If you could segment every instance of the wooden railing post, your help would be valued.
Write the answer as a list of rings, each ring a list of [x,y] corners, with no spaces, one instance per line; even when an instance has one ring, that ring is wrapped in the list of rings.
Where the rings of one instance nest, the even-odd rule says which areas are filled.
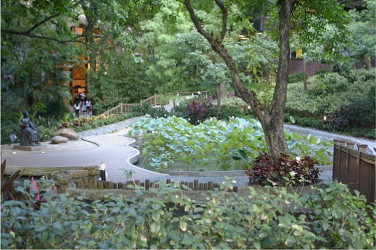
[[[350,169],[349,165],[350,149],[353,149],[354,147],[354,143],[347,142],[346,157],[346,183],[348,183],[349,177],[349,169]]]
[[[339,157],[338,152],[336,148],[336,145],[338,145],[338,140],[333,140],[333,165],[332,180],[334,181],[338,181],[338,175],[337,173],[338,169],[339,165],[338,167]]]

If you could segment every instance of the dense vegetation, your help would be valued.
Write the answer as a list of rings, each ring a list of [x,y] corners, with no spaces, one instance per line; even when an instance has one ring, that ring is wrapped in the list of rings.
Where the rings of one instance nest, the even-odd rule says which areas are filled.
[[[178,117],[156,118],[145,117],[135,123],[129,133],[133,136],[140,136],[141,144],[141,150],[144,157],[143,165],[153,170],[163,171],[165,168],[169,171],[174,170],[215,170],[246,169],[250,167],[250,163],[261,153],[266,153],[266,146],[265,137],[260,124],[257,120],[251,119],[233,118],[228,121],[220,121],[214,118],[208,119],[196,126],[191,124],[187,120]],[[323,142],[312,136],[301,136],[295,133],[285,132],[286,137],[290,151],[293,155],[302,157],[310,155],[321,164],[330,164],[329,158],[330,154],[327,148],[331,142]]]
[[[376,70],[351,70],[347,78],[337,73],[326,73],[318,74],[308,79],[308,90],[304,91],[302,81],[294,82],[289,84],[288,99],[286,106],[286,121],[291,121],[290,116],[292,116],[296,123],[300,125],[339,132],[346,132],[356,136],[375,138],[376,134],[375,127],[375,103],[376,99],[375,90]],[[350,76],[352,81],[348,80]]]
[[[184,194],[179,188],[166,187],[152,192],[153,196],[148,198],[142,197],[142,190],[136,197],[127,199],[111,195],[104,201],[85,202],[81,199],[75,199],[62,195],[55,197],[48,193],[41,197],[47,201],[39,204],[40,208],[36,209],[21,201],[2,201],[1,217],[2,217],[1,247],[5,249],[38,248],[46,249],[51,248],[71,249],[78,248],[128,249],[141,248],[175,249],[179,248],[215,248],[222,249],[257,248],[359,248],[374,248],[375,230],[375,207],[367,207],[362,196],[351,194],[344,184],[333,183],[322,189],[313,188],[311,193],[287,192],[286,188],[269,188],[259,189],[249,188],[249,197],[245,198],[237,194],[220,191],[209,193],[206,202],[197,203]],[[224,184],[222,188],[230,187],[230,184]]]
[[[60,1],[49,5],[43,0],[29,2],[2,0],[2,41],[1,45],[2,73],[2,108],[8,112],[2,112],[2,144],[9,142],[9,134],[17,134],[19,121],[23,110],[28,109],[33,121],[43,128],[52,128],[51,124],[58,124],[68,122],[69,118],[70,89],[65,84],[70,81],[69,70],[82,63],[82,56],[90,58],[91,68],[87,70],[88,97],[92,98],[97,114],[122,102],[137,102],[156,93],[209,90],[211,95],[216,95],[219,84],[225,86],[225,92],[230,90],[231,78],[222,59],[211,49],[210,45],[196,30],[181,1],[169,0],[156,1],[148,0],[123,2],[115,0],[98,3],[92,0],[76,1]],[[313,25],[307,34],[293,30],[294,35],[291,39],[291,49],[304,48],[303,56],[306,61],[319,61],[326,62],[335,70],[348,79],[353,79],[351,71],[360,59],[369,70],[370,60],[374,59],[375,36],[374,21],[375,2],[365,1],[367,8],[360,12],[352,10],[340,20],[348,22],[348,30],[328,23],[317,25],[317,20],[306,15],[303,23]],[[240,77],[248,89],[254,90],[262,103],[270,102],[277,61],[278,48],[275,31],[258,34],[252,25],[244,17],[252,12],[242,13],[235,4],[230,6],[229,11],[240,14],[229,17],[233,26],[224,39],[224,45],[233,58],[240,71]],[[213,11],[210,4],[194,4],[200,9],[199,16],[206,24],[204,28],[212,29],[215,35],[219,30],[218,10]],[[80,24],[85,32],[80,36],[73,36],[70,27],[71,23]],[[357,135],[374,134],[370,125],[359,124],[361,128],[369,129],[367,132],[352,131]],[[231,115],[241,115],[234,109],[229,111],[227,107],[219,117],[225,118]],[[275,8],[265,8],[266,12],[272,10],[272,17],[267,25],[275,27]],[[348,120],[348,127],[358,126],[353,118],[343,118]],[[246,39],[238,40],[243,28],[247,30]],[[296,12],[293,17],[293,22],[299,22],[301,12]],[[239,6],[250,7],[247,1],[236,1]],[[101,32],[101,36],[94,39],[93,33],[98,28]],[[371,101],[360,97],[354,103],[361,101],[367,104]],[[344,106],[342,113],[348,113],[349,107]],[[87,22],[82,22],[82,15],[84,14]],[[231,2],[224,1],[229,8]],[[312,8],[318,7],[312,1]]]

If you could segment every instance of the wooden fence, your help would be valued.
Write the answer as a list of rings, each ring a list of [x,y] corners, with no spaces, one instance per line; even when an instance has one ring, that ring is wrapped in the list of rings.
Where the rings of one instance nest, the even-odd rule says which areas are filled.
[[[83,182],[79,182],[75,183],[77,188],[88,189],[123,189],[121,190],[133,189],[132,185],[133,186],[137,186],[147,190],[160,188],[160,184],[156,182],[153,182],[149,180],[146,180],[142,182],[138,180],[134,181],[127,181],[126,183],[118,182],[113,182],[97,180],[90,180],[85,183]],[[194,191],[207,191],[217,189],[221,186],[220,185],[211,181],[204,183],[200,183],[199,180],[195,180],[192,182],[183,182],[185,181],[178,182],[181,188],[184,186],[189,188]],[[235,186],[230,190],[226,190],[229,192],[238,192],[238,188]],[[166,179],[166,184],[170,184],[174,182],[170,179]]]
[[[335,140],[334,143],[333,175],[333,181],[338,181],[348,185],[349,189],[352,191],[357,190],[366,197],[368,203],[372,203],[376,200],[375,191],[375,167],[376,169],[375,155],[371,155],[366,153],[367,145],[357,145],[358,149],[356,151],[354,148],[354,143],[347,142]]]
[[[124,104],[126,103],[121,103],[114,107],[104,112],[102,115],[109,115],[113,114],[115,115],[125,113],[129,111],[130,111],[133,106],[143,106],[144,104],[148,104],[151,106],[163,105],[167,105],[168,104],[164,99],[163,101],[162,96],[166,96],[170,95],[174,96],[191,95],[199,95],[204,94],[207,96],[208,91],[198,91],[196,92],[189,92],[175,93],[177,94],[171,93],[164,94],[162,95],[158,94],[154,94],[154,95],[146,99],[140,101],[140,103],[130,103]]]
[[[288,70],[289,74],[302,73],[304,72],[303,60],[294,60],[290,59],[289,64],[289,68]],[[310,76],[314,75],[317,70],[324,69],[329,69],[329,67],[327,64],[323,64],[318,62],[313,62],[311,63],[307,63],[306,65],[307,75]]]

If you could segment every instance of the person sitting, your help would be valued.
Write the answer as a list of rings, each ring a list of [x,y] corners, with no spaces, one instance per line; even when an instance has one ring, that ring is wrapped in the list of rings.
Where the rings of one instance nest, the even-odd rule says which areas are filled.
[[[21,120],[21,121],[19,125],[21,129],[20,138],[20,145],[25,146],[35,146],[40,145],[39,140],[39,135],[37,130],[36,129],[33,125],[29,117],[29,115],[27,111],[26,110],[23,114],[24,116]]]

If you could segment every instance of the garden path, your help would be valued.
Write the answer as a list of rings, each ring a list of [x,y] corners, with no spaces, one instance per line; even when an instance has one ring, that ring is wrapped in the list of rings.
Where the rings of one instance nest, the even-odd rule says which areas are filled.
[[[374,141],[362,138],[358,138],[334,133],[323,131],[315,129],[300,127],[298,126],[285,124],[284,127],[285,129],[299,134],[306,135],[310,134],[321,139],[322,140],[339,140],[356,143],[357,144],[363,144],[368,145],[367,152],[367,153],[372,154],[376,154],[376,142]]]
[[[138,155],[139,151],[128,145],[134,142],[134,139],[126,137],[130,125],[141,117],[136,117],[127,120],[79,133],[84,140],[72,141],[66,144],[53,145],[46,142],[41,144],[46,145],[46,149],[39,151],[22,151],[13,149],[12,145],[3,145],[1,155],[3,159],[7,159],[7,166],[34,167],[59,167],[100,165],[102,162],[106,162],[106,169],[108,173],[107,180],[117,182],[125,182],[124,170],[132,170],[134,173],[132,179],[137,180],[152,179],[150,180],[164,179],[168,178],[183,181],[191,181],[198,178],[202,182],[208,181],[219,182],[223,181],[224,177],[203,177],[181,176],[171,176],[150,171],[140,168],[130,163],[130,159]],[[356,143],[366,144],[370,145],[370,149],[376,147],[376,142],[324,132],[290,125],[285,125],[286,129],[300,133],[309,133],[313,135],[331,139],[350,140]],[[331,169],[327,168],[321,173],[321,178],[325,180],[331,179]],[[246,176],[237,176],[236,180],[240,186],[247,185],[248,180]],[[89,141],[94,142],[95,144],[87,142]]]

